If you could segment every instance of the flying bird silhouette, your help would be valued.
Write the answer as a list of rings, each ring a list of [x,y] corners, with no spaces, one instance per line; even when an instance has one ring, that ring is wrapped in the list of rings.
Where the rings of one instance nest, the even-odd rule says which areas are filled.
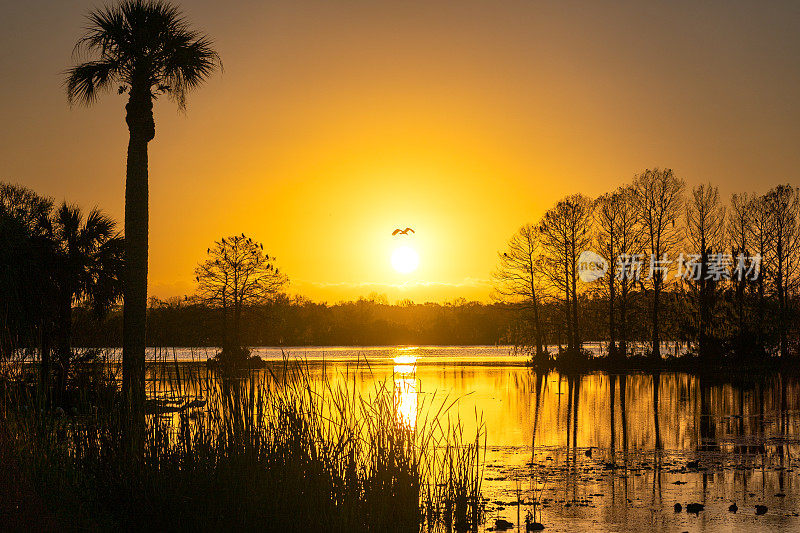
[[[396,234],[408,235],[408,232],[414,233],[416,232],[412,229],[408,227],[407,227],[403,230],[399,229],[395,229],[392,233],[393,236],[398,235]]]

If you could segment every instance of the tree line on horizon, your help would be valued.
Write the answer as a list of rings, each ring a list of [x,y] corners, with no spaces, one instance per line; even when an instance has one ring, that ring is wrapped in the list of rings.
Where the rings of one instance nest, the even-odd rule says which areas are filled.
[[[648,340],[647,352],[655,360],[660,360],[662,341],[685,341],[690,353],[708,362],[724,356],[756,357],[798,355],[798,288],[800,284],[800,189],[791,185],[778,185],[764,194],[734,194],[725,206],[715,185],[699,183],[686,194],[685,183],[670,169],[652,168],[639,173],[632,182],[593,199],[581,194],[567,196],[548,209],[537,223],[522,225],[499,255],[499,265],[495,273],[495,298],[516,307],[521,325],[515,343],[528,348],[541,362],[551,358],[547,345],[557,345],[561,356],[579,357],[586,340],[606,340],[609,358],[623,358],[631,354],[630,343]],[[582,318],[582,308],[603,301],[603,332],[598,338],[586,334],[593,330]],[[581,258],[586,251],[599,256],[607,268],[591,279],[582,281]],[[544,303],[560,308],[560,328],[540,316]]]

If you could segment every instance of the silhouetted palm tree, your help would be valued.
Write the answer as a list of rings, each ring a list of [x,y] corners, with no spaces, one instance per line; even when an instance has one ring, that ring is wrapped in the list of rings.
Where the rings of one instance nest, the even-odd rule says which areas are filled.
[[[183,110],[187,93],[202,83],[221,63],[208,38],[192,29],[176,7],[160,0],[127,0],[114,7],[95,10],[90,13],[87,32],[76,44],[76,53],[87,52],[91,59],[70,69],[67,75],[66,89],[70,102],[93,103],[101,90],[118,85],[120,94],[127,91],[126,120],[130,133],[127,159],[125,221],[125,253],[123,331],[123,388],[124,402],[133,431],[131,443],[135,450],[144,422],[144,363],[146,331],[148,237],[148,143],[155,137],[155,125],[152,111],[153,101],[159,94],[168,94]]]
[[[121,281],[123,249],[124,240],[115,234],[116,223],[96,209],[91,210],[85,219],[78,207],[68,205],[65,201],[52,216],[53,276],[57,293],[58,306],[55,336],[58,359],[56,367],[56,380],[58,393],[63,394],[67,375],[72,358],[71,342],[72,320],[72,304],[77,301],[88,301],[100,317],[121,296]]]

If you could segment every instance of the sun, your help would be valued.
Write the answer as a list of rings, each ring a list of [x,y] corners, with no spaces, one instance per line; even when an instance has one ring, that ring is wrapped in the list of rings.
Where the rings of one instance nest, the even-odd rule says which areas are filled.
[[[411,273],[417,269],[419,264],[419,255],[414,249],[407,246],[400,246],[394,250],[391,256],[391,263],[393,267],[397,272],[405,274]]]

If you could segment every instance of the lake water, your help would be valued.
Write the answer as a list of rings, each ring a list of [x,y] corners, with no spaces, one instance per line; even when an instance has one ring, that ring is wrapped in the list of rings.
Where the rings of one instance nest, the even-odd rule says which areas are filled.
[[[258,356],[267,361],[280,361],[285,357],[300,358],[314,363],[326,361],[331,362],[353,363],[361,361],[379,364],[392,362],[395,357],[404,353],[413,355],[417,365],[439,364],[460,365],[524,365],[529,357],[525,354],[515,353],[511,346],[410,346],[398,347],[376,346],[357,347],[347,346],[331,346],[329,347],[251,347],[251,354]],[[148,348],[147,355],[149,360],[168,361],[204,361],[216,354],[220,348],[212,347],[170,347],[168,348]],[[684,345],[664,341],[661,348],[662,354],[681,355],[684,351]],[[582,347],[592,354],[599,355],[606,352],[604,344],[597,342],[585,342]],[[630,342],[629,349],[633,351],[641,350],[645,347]],[[551,352],[557,351],[557,347],[549,346]]]
[[[612,375],[598,372],[580,376],[567,376],[554,372],[539,376],[523,365],[527,357],[513,354],[508,347],[373,347],[365,348],[327,348],[257,349],[253,352],[272,362],[287,356],[306,360],[314,378],[343,379],[345,372],[366,393],[380,380],[392,385],[401,416],[410,424],[445,397],[456,401],[450,414],[460,416],[468,435],[474,435],[480,418],[485,427],[487,444],[483,491],[488,500],[486,528],[500,517],[516,524],[537,501],[537,519],[551,531],[800,531],[800,384],[795,378],[778,375],[747,377],[737,384],[717,382],[682,373]],[[205,360],[214,350],[184,348],[152,354],[157,360]],[[685,511],[688,503],[704,504],[704,510],[694,515]],[[766,505],[766,514],[756,515],[756,505]],[[735,502],[739,512],[731,513],[728,507]],[[677,502],[684,508],[680,513],[673,509]]]

